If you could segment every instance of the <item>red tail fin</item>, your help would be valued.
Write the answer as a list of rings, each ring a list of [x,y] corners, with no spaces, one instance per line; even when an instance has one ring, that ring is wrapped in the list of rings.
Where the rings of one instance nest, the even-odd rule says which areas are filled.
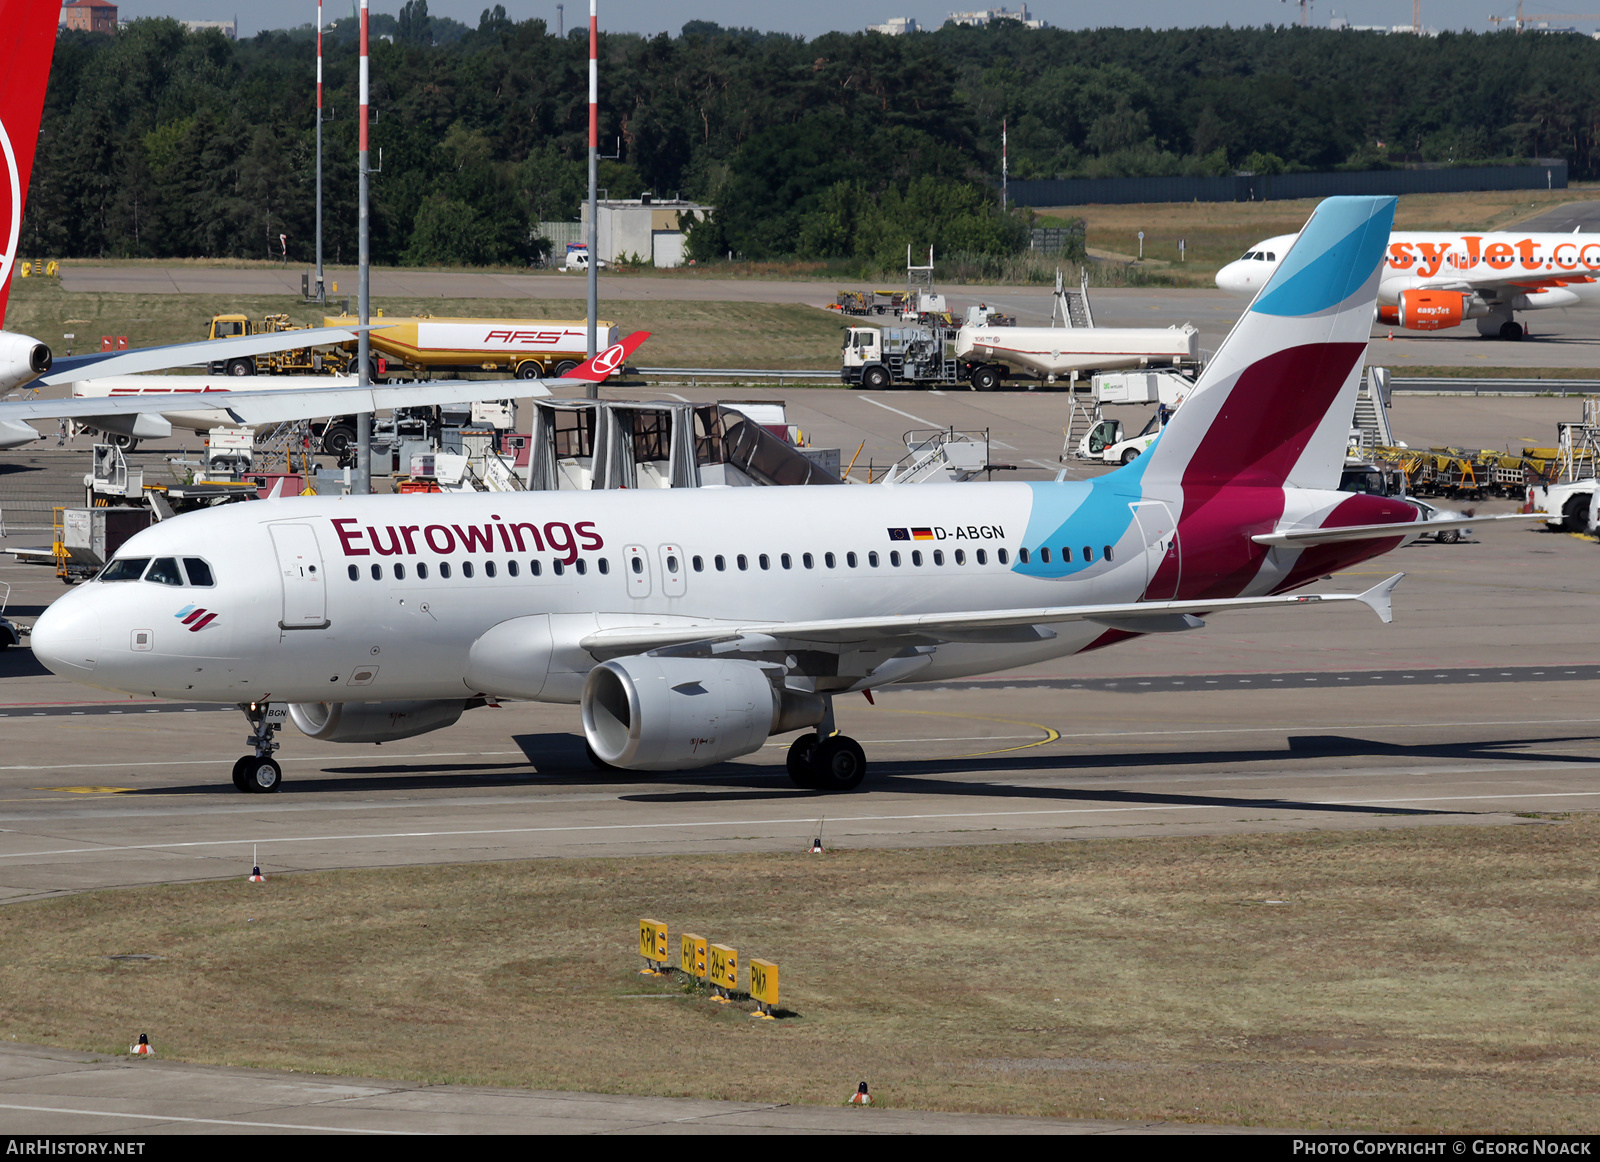
[[[0,0],[0,27],[10,32],[12,47],[0,76],[0,165],[0,271],[0,326],[4,319],[13,269],[18,255],[22,218],[39,132],[46,87],[50,71],[59,16],[59,4],[42,0]]]
[[[650,336],[650,332],[634,332],[619,342],[599,352],[591,359],[560,377],[596,383],[602,383],[628,359],[637,348]]]

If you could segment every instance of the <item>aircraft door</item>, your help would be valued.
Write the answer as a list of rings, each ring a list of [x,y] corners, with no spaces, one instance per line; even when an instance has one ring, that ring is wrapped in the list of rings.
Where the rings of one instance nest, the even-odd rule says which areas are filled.
[[[648,555],[642,546],[628,545],[623,550],[624,564],[629,596],[636,598],[647,598],[651,592],[651,574]]]
[[[686,564],[681,545],[664,544],[659,547],[659,553],[663,584],[663,594],[668,597],[683,597],[686,590],[686,579],[685,574]]]
[[[1159,501],[1143,501],[1130,504],[1145,547],[1146,586],[1145,600],[1160,601],[1176,599],[1181,580],[1181,555],[1176,521],[1168,505]]]
[[[282,617],[279,624],[282,629],[326,628],[330,623],[326,615],[326,594],[321,555],[313,527],[303,524],[275,524],[269,526],[274,544],[282,590]]]

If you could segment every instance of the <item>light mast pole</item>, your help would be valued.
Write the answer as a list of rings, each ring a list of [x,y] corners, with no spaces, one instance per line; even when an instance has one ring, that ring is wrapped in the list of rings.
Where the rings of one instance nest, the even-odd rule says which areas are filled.
[[[358,336],[358,385],[364,389],[370,387],[369,361],[370,344],[368,331],[364,329],[369,320],[369,148],[368,133],[369,77],[368,37],[369,25],[369,0],[360,0],[358,185],[359,285],[359,321],[363,327]],[[357,449],[351,490],[357,494],[368,494],[371,490],[371,457],[372,413],[364,410],[357,415]]]
[[[587,356],[592,359],[597,353],[598,282],[597,211],[598,88],[597,79],[597,0],[590,0],[589,41],[589,138],[588,163],[587,304]],[[586,398],[598,398],[598,384],[591,383],[586,386]]]

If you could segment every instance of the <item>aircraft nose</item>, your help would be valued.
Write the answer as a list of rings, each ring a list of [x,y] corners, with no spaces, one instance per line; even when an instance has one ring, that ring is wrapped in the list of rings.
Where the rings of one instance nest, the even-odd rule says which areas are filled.
[[[67,595],[47,608],[36,622],[31,635],[31,645],[35,657],[50,670],[58,675],[71,678],[92,672],[97,664],[100,647],[100,630],[98,618],[81,592]]]
[[[1215,278],[1216,285],[1223,290],[1235,293],[1240,293],[1249,290],[1249,280],[1241,269],[1243,264],[1239,262],[1233,262],[1222,268],[1217,274]]]

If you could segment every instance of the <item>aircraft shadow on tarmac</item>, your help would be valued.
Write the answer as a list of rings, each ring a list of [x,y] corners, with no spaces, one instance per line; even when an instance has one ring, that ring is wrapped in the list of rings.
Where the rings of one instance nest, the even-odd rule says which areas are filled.
[[[31,650],[24,647],[13,646],[0,651],[0,678],[51,677],[51,672],[38,661]],[[15,610],[19,613],[24,611]]]
[[[1294,809],[1339,814],[1406,816],[1459,815],[1463,811],[1405,808],[1391,804],[1327,803],[1288,798],[1032,785],[1007,781],[1007,777],[1083,773],[1092,780],[1106,773],[1156,768],[1218,766],[1220,779],[1237,769],[1315,755],[1385,757],[1402,761],[1437,760],[1581,764],[1600,765],[1600,757],[1592,759],[1515,748],[1600,741],[1594,736],[1416,744],[1397,744],[1336,735],[1290,736],[1287,746],[1111,754],[1036,756],[1006,755],[877,763],[862,790],[1043,801]],[[791,786],[784,769],[727,763],[679,774],[596,769],[587,760],[582,736],[563,733],[516,736],[525,758],[494,762],[429,762],[425,760],[323,767],[315,773],[299,774],[292,768],[282,787],[286,795],[564,786],[616,788],[619,784],[637,783],[641,789],[618,796],[622,801],[655,804],[812,800],[823,795]],[[214,794],[225,791],[226,764],[218,763],[217,778],[196,785],[141,788],[124,792],[124,796]]]

